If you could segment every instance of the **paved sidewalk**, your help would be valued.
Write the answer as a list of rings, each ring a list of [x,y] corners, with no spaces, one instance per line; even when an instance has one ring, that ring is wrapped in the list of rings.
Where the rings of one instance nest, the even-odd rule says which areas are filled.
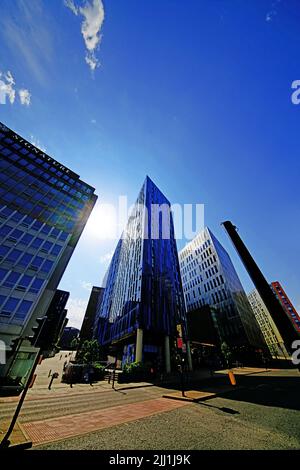
[[[30,440],[24,431],[23,427],[17,422],[9,439],[12,445],[16,445],[25,443],[30,441]],[[1,421],[0,424],[0,442],[1,442],[5,435],[7,431],[10,424],[10,421]]]
[[[106,409],[65,416],[27,423],[22,425],[27,436],[33,443],[33,445],[37,445],[55,441],[95,431],[136,420],[175,409],[186,405],[189,403],[170,400],[170,401],[160,398],[149,400],[142,402],[118,406]]]
[[[107,383],[107,381],[98,381],[91,386],[88,384],[74,384],[72,388],[67,384],[58,384],[50,390],[46,387],[36,387],[33,389],[29,390],[26,396],[26,402],[29,401],[53,398],[64,397],[68,396],[73,397],[81,395],[90,395],[96,393],[112,390],[112,384]],[[115,390],[122,390],[155,386],[154,384],[146,382],[140,382],[138,383],[116,384]],[[20,396],[13,396],[11,397],[0,397],[0,404],[19,402]]]
[[[257,374],[276,371],[278,369],[264,368],[244,367],[238,368],[231,368],[230,370],[236,375],[246,375]],[[228,369],[224,369],[226,370],[222,370],[214,371],[214,375],[227,375],[228,373]]]
[[[234,390],[241,387],[223,385],[219,386],[213,387],[209,389],[204,388],[203,390],[188,390],[184,392],[184,396],[182,395],[182,391],[178,391],[163,395],[163,398],[168,398],[168,399],[184,401],[193,402],[197,402],[207,400]]]

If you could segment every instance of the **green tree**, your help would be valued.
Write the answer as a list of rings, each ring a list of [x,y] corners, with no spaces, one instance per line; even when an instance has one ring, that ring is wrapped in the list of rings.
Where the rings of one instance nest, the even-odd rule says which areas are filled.
[[[97,340],[86,340],[78,351],[76,357],[76,362],[79,362],[85,364],[90,364],[99,361],[101,358],[101,349],[99,344]]]
[[[78,346],[79,342],[79,339],[75,337],[75,338],[72,339],[70,346],[72,350],[76,350]]]

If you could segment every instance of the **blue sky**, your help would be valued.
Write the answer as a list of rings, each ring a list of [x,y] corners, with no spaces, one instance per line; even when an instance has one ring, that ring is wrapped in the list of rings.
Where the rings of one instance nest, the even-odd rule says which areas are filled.
[[[0,105],[0,120],[20,134],[45,149],[49,154],[81,175],[82,179],[96,187],[100,203],[116,203],[119,195],[126,195],[133,203],[147,173],[172,203],[204,203],[206,223],[231,255],[246,291],[253,286],[219,222],[229,219],[239,227],[241,235],[269,281],[280,280],[296,307],[300,309],[299,269],[300,261],[299,239],[300,221],[299,178],[300,174],[299,145],[300,107],[291,102],[292,82],[300,78],[299,37],[300,4],[298,0],[194,0],[153,0],[149,2],[138,0],[75,1],[51,0],[1,0],[0,37],[0,73],[8,88],[6,105]],[[70,325],[80,326],[89,294],[90,285],[99,285],[107,268],[109,256],[116,244],[115,240],[104,240],[95,236],[95,219],[83,234],[59,287],[71,291],[69,310]],[[180,241],[177,247],[182,248],[185,241]]]

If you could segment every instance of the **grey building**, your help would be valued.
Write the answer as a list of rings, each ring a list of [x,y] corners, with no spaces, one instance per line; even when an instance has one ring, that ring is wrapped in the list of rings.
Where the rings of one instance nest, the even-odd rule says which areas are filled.
[[[265,348],[266,346],[262,335],[246,295],[230,258],[227,252],[209,229],[205,228],[178,253],[187,312],[209,305],[214,307],[213,312],[214,321],[220,337],[220,341],[225,342],[230,346],[235,348],[248,347],[255,349]]]
[[[258,292],[256,289],[255,289],[248,294],[248,299],[261,330],[264,337],[266,343],[273,358],[279,358],[288,359],[289,355],[285,346],[283,339],[270,314]]]

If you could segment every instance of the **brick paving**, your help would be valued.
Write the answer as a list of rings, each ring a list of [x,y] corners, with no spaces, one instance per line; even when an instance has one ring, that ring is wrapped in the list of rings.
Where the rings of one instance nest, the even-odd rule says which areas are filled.
[[[117,406],[101,410],[70,415],[22,424],[23,429],[28,437],[35,445],[47,443],[99,430],[109,427],[140,419],[175,409],[190,404],[187,402],[183,402],[172,400],[169,401],[162,398],[158,398],[137,403]]]
[[[16,445],[28,442],[30,440],[24,431],[24,430],[21,424],[17,422],[9,439],[12,445]],[[0,442],[3,439],[9,427],[10,423],[10,421],[5,420],[7,421],[1,421],[0,424]]]

